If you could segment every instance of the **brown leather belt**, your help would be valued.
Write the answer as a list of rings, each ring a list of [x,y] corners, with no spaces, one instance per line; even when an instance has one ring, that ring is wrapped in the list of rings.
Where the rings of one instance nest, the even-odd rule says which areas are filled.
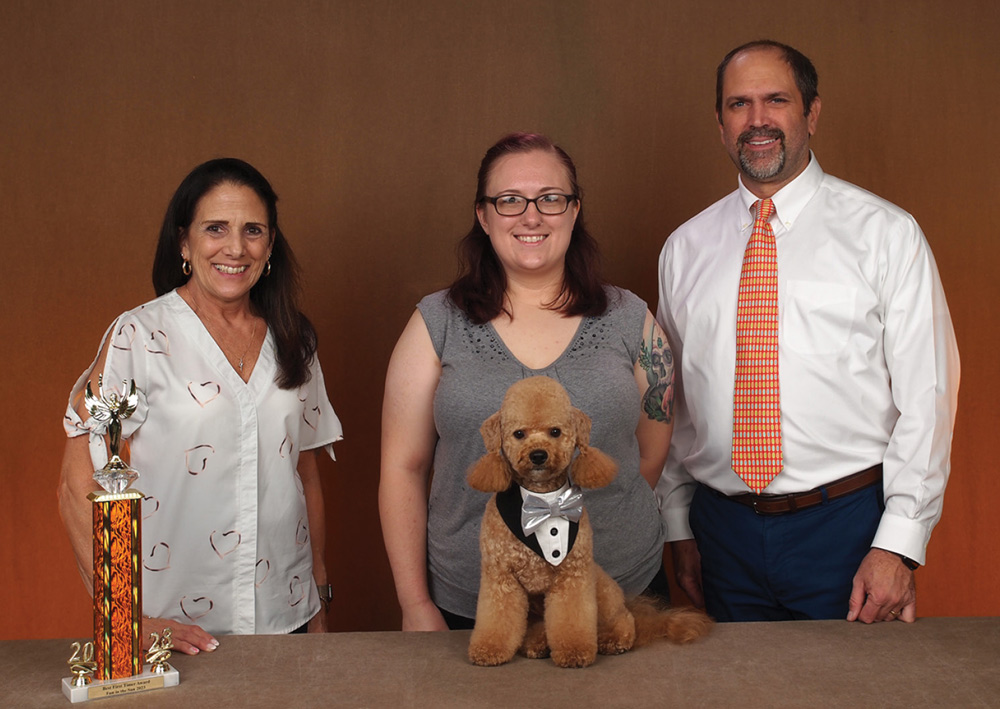
[[[744,493],[729,496],[722,495],[728,499],[750,507],[759,515],[778,515],[790,513],[816,506],[827,500],[833,500],[878,483],[882,479],[883,466],[879,464],[860,472],[843,478],[810,491],[780,495]]]

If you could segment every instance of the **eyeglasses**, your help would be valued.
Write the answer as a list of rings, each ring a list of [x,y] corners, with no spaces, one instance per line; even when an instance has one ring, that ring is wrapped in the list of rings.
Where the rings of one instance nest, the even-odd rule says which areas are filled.
[[[526,211],[529,204],[534,204],[539,213],[546,215],[560,215],[566,212],[571,202],[578,199],[577,195],[550,193],[531,199],[518,195],[509,194],[496,197],[483,197],[481,201],[488,202],[492,204],[499,215],[504,216],[517,216],[522,214]]]

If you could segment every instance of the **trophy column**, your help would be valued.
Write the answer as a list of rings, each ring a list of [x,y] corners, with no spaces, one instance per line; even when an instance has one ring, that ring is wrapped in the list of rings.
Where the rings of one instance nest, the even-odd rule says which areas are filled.
[[[121,493],[90,493],[89,498],[93,504],[94,550],[93,563],[94,575],[94,634],[96,679],[119,679],[139,674],[142,669],[141,519],[142,494],[134,489]]]

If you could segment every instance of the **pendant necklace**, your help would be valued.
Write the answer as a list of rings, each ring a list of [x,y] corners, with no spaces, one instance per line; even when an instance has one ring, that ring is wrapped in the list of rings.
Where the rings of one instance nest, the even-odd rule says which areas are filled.
[[[251,336],[245,349],[243,353],[240,357],[238,363],[238,368],[242,376],[244,365],[244,359],[252,344],[254,340],[256,331],[256,317],[253,323],[253,326]]]
[[[254,317],[253,324],[250,338],[242,354],[238,357],[237,367],[240,373],[241,379],[243,376],[245,358],[254,341],[256,333],[257,321]],[[208,330],[207,321],[201,316],[200,311],[192,297],[191,306],[192,309]],[[216,338],[212,335],[225,356],[228,357],[220,339]]]

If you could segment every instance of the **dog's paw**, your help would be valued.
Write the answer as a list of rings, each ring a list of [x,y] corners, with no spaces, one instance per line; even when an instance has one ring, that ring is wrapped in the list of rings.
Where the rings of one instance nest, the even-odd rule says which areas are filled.
[[[635,621],[631,613],[624,611],[610,624],[605,626],[598,634],[598,653],[606,655],[614,655],[623,653],[632,649],[636,639],[636,628]]]
[[[598,645],[598,652],[603,655],[615,655],[624,653],[632,649],[635,638],[634,634],[630,636],[612,636],[601,638]]]
[[[543,621],[537,621],[530,624],[518,652],[523,656],[532,659],[544,658],[550,656],[550,651]]]
[[[512,658],[514,653],[501,646],[488,643],[470,643],[468,654],[470,661],[474,664],[481,666],[495,666],[503,664],[507,662]]]
[[[540,646],[533,646],[529,647],[523,646],[519,649],[519,654],[529,659],[543,659],[550,656],[551,652],[546,643]]]
[[[532,639],[526,638],[517,652],[528,659],[537,659],[549,657],[551,652],[544,635],[540,637]]]
[[[566,668],[577,668],[590,666],[595,661],[597,652],[596,645],[583,648],[571,648],[553,649],[551,652],[552,659],[556,665]]]

